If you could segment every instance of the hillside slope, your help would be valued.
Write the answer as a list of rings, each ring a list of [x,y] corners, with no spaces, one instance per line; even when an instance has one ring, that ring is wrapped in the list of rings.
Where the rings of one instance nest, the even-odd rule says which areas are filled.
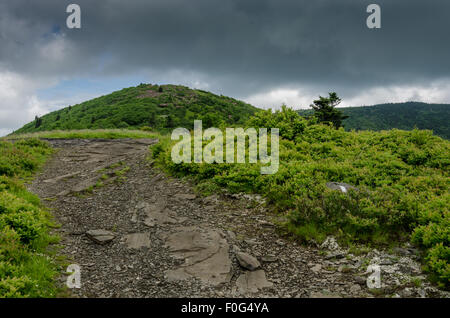
[[[393,103],[359,107],[348,107],[340,108],[349,118],[344,121],[345,130],[372,130],[376,131],[383,130],[389,130],[393,128],[404,130],[411,130],[416,127],[419,129],[433,130],[434,134],[450,140],[450,128],[448,123],[450,122],[450,105],[446,104],[430,104],[415,102],[408,102],[406,103]],[[313,111],[307,110],[302,110],[298,112],[302,115],[310,114]]]
[[[162,130],[177,127],[192,128],[194,119],[202,119],[204,128],[224,124],[232,125],[244,122],[259,109],[245,103],[228,97],[216,95],[206,91],[189,89],[183,86],[142,84],[136,87],[125,88],[119,91],[50,113],[18,129],[15,133],[26,133],[59,129],[63,130],[72,129],[140,128],[147,126],[154,130]]]

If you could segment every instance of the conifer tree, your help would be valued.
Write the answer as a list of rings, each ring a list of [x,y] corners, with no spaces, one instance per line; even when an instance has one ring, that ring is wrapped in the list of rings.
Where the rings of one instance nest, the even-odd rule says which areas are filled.
[[[331,92],[328,97],[324,97],[320,96],[318,100],[314,100],[310,107],[312,107],[314,111],[314,116],[317,117],[319,122],[330,123],[337,129],[343,126],[342,121],[348,117],[334,107],[340,104],[341,100],[335,92]]]

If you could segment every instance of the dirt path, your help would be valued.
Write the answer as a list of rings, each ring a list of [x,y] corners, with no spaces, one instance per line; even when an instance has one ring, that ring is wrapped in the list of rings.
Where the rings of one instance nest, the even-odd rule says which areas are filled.
[[[219,196],[201,197],[196,195],[189,184],[168,177],[152,167],[147,159],[149,146],[157,140],[49,140],[59,150],[28,188],[40,196],[62,226],[58,230],[63,238],[63,253],[81,267],[81,288],[72,290],[74,297],[318,297],[326,296],[343,297],[373,297],[367,287],[364,272],[368,260],[380,265],[386,273],[381,294],[395,297],[442,296],[436,289],[427,285],[416,286],[400,281],[405,278],[391,276],[398,273],[406,277],[423,277],[410,250],[398,251],[406,255],[389,255],[374,251],[362,256],[356,256],[339,249],[331,239],[322,249],[301,246],[280,236],[272,222],[272,217],[257,199],[240,196]]]

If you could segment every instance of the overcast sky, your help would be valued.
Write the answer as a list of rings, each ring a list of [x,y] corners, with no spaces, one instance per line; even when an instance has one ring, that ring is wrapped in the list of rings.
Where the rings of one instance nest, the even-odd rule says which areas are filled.
[[[446,0],[313,0],[70,0],[0,0],[0,135],[11,132],[39,115],[129,86],[135,86],[141,83],[169,83],[186,85],[245,100],[257,106],[276,108],[285,103],[294,108],[306,108],[315,97],[335,90],[343,99],[343,106],[370,105],[383,102],[401,102],[410,100],[450,104],[450,1]],[[68,29],[66,25],[66,7],[71,3],[79,4],[82,12],[82,29]],[[381,6],[381,29],[367,29],[367,6],[374,2]]]

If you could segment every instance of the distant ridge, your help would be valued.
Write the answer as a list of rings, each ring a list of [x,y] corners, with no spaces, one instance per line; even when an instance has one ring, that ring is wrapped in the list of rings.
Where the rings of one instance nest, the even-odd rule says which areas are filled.
[[[404,103],[389,103],[370,106],[350,107],[338,108],[350,117],[344,121],[344,126],[346,130],[372,130],[376,131],[383,130],[389,130],[394,128],[404,130],[411,130],[415,128],[422,129],[431,130],[437,135],[450,140],[450,104],[430,104],[418,102],[408,102]],[[310,110],[299,110],[300,115],[307,115],[313,112]]]

